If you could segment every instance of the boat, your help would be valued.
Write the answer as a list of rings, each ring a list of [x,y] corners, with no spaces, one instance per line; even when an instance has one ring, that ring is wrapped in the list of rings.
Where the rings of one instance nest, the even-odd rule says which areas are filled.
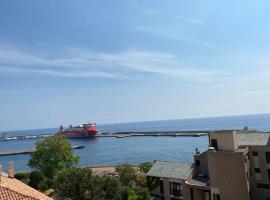
[[[76,126],[74,126],[70,125],[69,128],[65,129],[62,124],[60,127],[59,134],[63,135],[69,138],[88,138],[95,137],[98,132],[98,130],[96,126],[96,123],[87,123],[89,124],[84,124]]]

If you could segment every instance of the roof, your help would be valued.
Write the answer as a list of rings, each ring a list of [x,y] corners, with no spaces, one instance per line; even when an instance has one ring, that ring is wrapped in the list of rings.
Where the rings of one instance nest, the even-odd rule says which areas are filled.
[[[30,197],[19,193],[11,190],[7,188],[3,187],[0,186],[0,197],[1,199],[10,200],[37,200],[36,198]]]
[[[49,197],[31,187],[18,180],[14,178],[8,178],[8,175],[2,172],[2,174],[0,184],[0,199],[11,200],[51,200],[53,199]]]
[[[241,146],[270,146],[270,133],[237,133],[238,143]]]
[[[185,180],[187,179],[192,171],[193,167],[192,166],[194,165],[187,163],[163,161],[156,161],[153,165],[151,169],[148,171],[147,176],[165,178],[169,178]]]
[[[208,189],[210,189],[209,186],[210,186],[209,179],[208,177],[200,177],[199,176],[191,178],[186,181],[187,184],[200,187],[204,187]]]

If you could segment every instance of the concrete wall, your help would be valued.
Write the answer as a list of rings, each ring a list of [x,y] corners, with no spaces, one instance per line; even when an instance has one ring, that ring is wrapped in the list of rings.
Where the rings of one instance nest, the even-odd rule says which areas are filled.
[[[270,189],[266,189],[258,188],[257,186],[258,182],[260,184],[270,184],[268,173],[268,169],[270,169],[270,164],[267,164],[265,154],[265,152],[270,152],[270,147],[268,146],[252,146],[249,148],[250,152],[249,151],[250,160],[251,179],[252,185],[252,195],[254,200],[265,200],[270,197]],[[255,168],[259,168],[260,169],[260,173],[255,173]],[[258,156],[253,156],[252,152],[254,152],[254,151],[258,152]]]
[[[233,151],[237,149],[238,147],[238,143],[237,136],[235,131],[216,131],[218,132],[213,132],[209,133],[209,146],[211,146],[210,142],[212,138],[213,139],[217,139],[218,149],[218,150],[229,151]]]
[[[222,200],[249,200],[249,186],[247,175],[245,160],[245,156],[246,156],[244,152],[236,152],[214,151],[208,151],[208,160],[209,176],[211,184],[211,192],[219,193]]]
[[[151,195],[154,195],[164,197],[164,200],[170,200],[171,198],[175,198],[180,200],[181,198],[181,200],[184,198],[182,197],[175,197],[170,194],[170,182],[173,182],[180,183],[180,186],[182,190],[182,196],[183,194],[183,186],[184,182],[181,180],[177,179],[161,178],[159,179],[163,181],[163,186],[164,192],[162,195],[160,192],[160,186],[159,186],[155,189],[152,191],[150,191]]]
[[[191,188],[193,191],[193,200],[210,200],[210,191],[205,190],[203,189],[197,188],[193,186],[189,185],[185,183],[184,182],[183,187],[184,200],[192,200],[191,195]]]
[[[208,171],[208,164],[207,155],[207,151],[204,152],[195,154],[194,157],[194,162],[197,160],[201,161],[200,162],[200,166],[196,166],[194,163],[194,173],[193,176],[197,176],[199,173],[208,175],[209,174]]]

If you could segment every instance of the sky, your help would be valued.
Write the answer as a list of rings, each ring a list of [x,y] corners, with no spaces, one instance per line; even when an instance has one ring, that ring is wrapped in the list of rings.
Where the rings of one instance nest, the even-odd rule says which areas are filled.
[[[66,125],[94,121],[98,123],[108,123],[186,118],[251,114],[270,112],[270,64],[270,2],[266,0],[257,1],[245,0],[234,1],[230,0],[206,0],[202,1],[160,0],[46,0],[37,1],[33,0],[19,1],[15,0],[0,0],[0,130],[8,130],[56,127],[61,124]]]

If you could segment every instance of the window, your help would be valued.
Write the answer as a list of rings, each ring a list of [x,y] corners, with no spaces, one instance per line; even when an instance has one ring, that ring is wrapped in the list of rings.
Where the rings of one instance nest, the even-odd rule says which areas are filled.
[[[200,160],[196,160],[196,162],[195,160],[196,166],[200,166]]]
[[[164,193],[164,189],[163,182],[164,181],[160,180],[160,193],[163,194]]]
[[[257,186],[257,188],[266,189],[270,189],[270,184],[262,184],[258,183]]]
[[[180,196],[181,194],[181,192],[180,183],[171,182],[170,185],[170,194],[172,194],[174,196]]]
[[[255,173],[260,173],[260,168],[256,168],[254,169]]]
[[[190,188],[190,192],[191,200],[194,200],[194,197],[193,188]]]
[[[266,160],[266,162],[270,164],[270,152],[265,152]]]
[[[270,169],[268,169],[268,178],[270,181]]]
[[[211,146],[215,148],[215,150],[219,150],[218,149],[217,139],[211,139]]]
[[[253,151],[252,154],[254,156],[258,156],[258,152],[257,151]]]
[[[213,193],[213,200],[220,200],[220,194],[217,194]]]

